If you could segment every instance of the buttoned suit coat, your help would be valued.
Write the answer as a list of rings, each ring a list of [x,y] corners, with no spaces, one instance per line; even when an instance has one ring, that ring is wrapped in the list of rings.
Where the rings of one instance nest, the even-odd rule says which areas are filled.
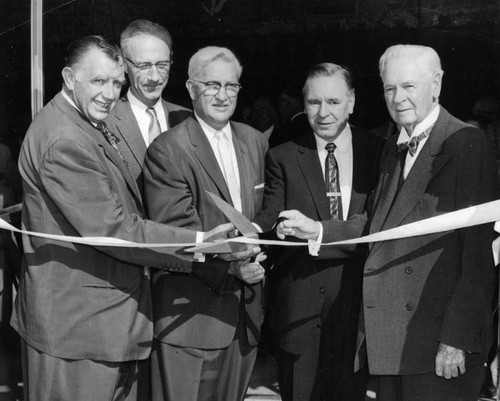
[[[206,194],[207,190],[219,196],[232,205],[228,188],[208,140],[196,118],[191,116],[179,125],[158,137],[148,148],[145,169],[145,195],[149,216],[156,221],[199,230],[207,230],[228,221]],[[155,338],[168,344],[193,348],[216,349],[227,347],[235,337],[235,329],[239,320],[244,319],[249,345],[257,345],[263,316],[262,303],[262,284],[247,285],[232,275],[225,276],[225,291],[220,295],[211,289],[211,283],[205,283],[192,277],[160,272],[153,280],[153,293],[155,328]],[[238,163],[241,187],[242,213],[251,220],[260,209],[264,190],[264,159],[268,144],[264,135],[245,124],[231,122],[232,138]],[[245,313],[240,311],[240,298],[243,292],[245,299]]]
[[[141,192],[143,191],[143,172],[145,156],[146,156],[147,146],[143,138],[138,124],[127,96],[123,96],[117,103],[116,107],[112,110],[106,120],[107,127],[128,145],[128,149],[124,149],[124,157],[129,161],[129,168]],[[168,129],[173,128],[192,114],[191,110],[167,101],[161,99],[162,105],[167,119]]]
[[[149,280],[143,275],[143,265],[158,267],[191,269],[191,259],[176,255],[175,247],[155,251],[136,248],[95,247],[24,235],[23,240],[25,255],[12,324],[29,345],[44,353],[61,358],[120,362],[149,357],[152,340],[152,310]],[[142,219],[143,209],[135,181],[116,151],[93,125],[87,120],[59,94],[42,109],[33,121],[27,133],[20,153],[19,166],[23,181],[23,228],[30,231],[69,236],[108,236],[136,242],[174,242],[195,243],[195,232],[163,225]]]
[[[288,247],[278,248],[274,255],[276,261],[271,274],[276,275],[276,283],[270,290],[268,320],[273,342],[285,351],[300,355],[314,338],[318,339],[321,324],[341,291],[344,317],[355,329],[357,321],[357,309],[352,304],[361,294],[361,276],[366,248],[351,246],[342,248],[334,247],[321,247],[320,258],[309,255],[308,247]],[[330,219],[329,202],[326,193],[324,178],[313,133],[309,131],[298,138],[270,150],[266,159],[266,185],[263,209],[254,221],[266,232],[282,210],[297,209],[310,218],[318,221]],[[348,214],[349,221],[330,220],[325,226],[325,232],[336,239],[345,239],[359,236],[363,230],[366,222],[365,210],[368,196],[376,183],[379,156],[383,145],[379,138],[352,126],[353,169],[351,197]]]
[[[488,347],[488,334],[491,324],[493,288],[496,284],[491,249],[492,227],[488,224],[439,233],[373,243],[364,269],[363,306],[369,367],[372,374],[385,375],[412,375],[434,371],[439,341],[465,351],[467,366],[476,366],[484,362],[484,354]],[[379,182],[374,197],[374,214],[372,218],[370,232],[377,232],[493,200],[496,196],[495,164],[492,151],[485,135],[477,129],[463,123],[441,108],[438,119],[407,177],[396,195],[401,169],[401,154],[397,152],[396,135],[389,139],[381,166]]]

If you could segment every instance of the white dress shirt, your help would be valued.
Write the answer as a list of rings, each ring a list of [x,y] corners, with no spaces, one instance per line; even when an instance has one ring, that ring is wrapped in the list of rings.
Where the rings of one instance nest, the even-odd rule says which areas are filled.
[[[343,220],[347,220],[351,196],[353,173],[353,161],[352,132],[348,123],[345,128],[333,142],[336,146],[334,153],[337,162],[338,168],[342,206],[342,216]],[[323,173],[323,178],[325,175],[325,167],[326,157],[328,153],[325,148],[326,144],[330,142],[323,139],[315,135],[318,154]],[[309,253],[313,256],[318,256],[319,251],[323,236],[323,225],[320,223],[320,232],[316,241],[309,240]],[[326,195],[326,186],[325,193]]]
[[[133,95],[129,89],[127,93],[127,97],[130,103],[132,110],[137,122],[142,136],[146,146],[149,146],[149,127],[151,119],[150,114],[146,112],[148,107],[140,101]],[[163,106],[161,98],[160,97],[153,107],[156,113],[160,126],[161,132],[164,132],[169,129],[167,120]]]
[[[342,219],[346,221],[348,214],[350,202],[352,185],[353,164],[352,133],[348,124],[345,128],[333,142],[336,146],[334,153],[338,166],[339,180],[342,204]],[[318,154],[323,173],[323,178],[325,175],[325,163],[328,152],[325,148],[325,146],[332,141],[327,141],[315,135]]]
[[[231,146],[232,152],[231,150],[232,165],[235,166],[235,176],[237,183],[238,188],[241,188],[241,184],[240,179],[238,163],[234,146],[232,138],[232,133],[229,121],[221,130],[217,130],[211,127],[206,123],[195,113],[197,119],[211,146],[216,158],[221,171],[224,171],[224,163],[219,154],[218,147],[218,141],[216,137],[216,132],[223,131]],[[235,209],[242,213],[241,191],[238,191],[239,195],[236,199],[232,199]]]
[[[397,142],[397,144],[404,143],[410,140],[410,139],[419,135],[433,125],[434,125],[438,118],[440,110],[440,106],[436,105],[426,118],[420,123],[416,125],[410,137],[403,126],[400,132]],[[420,141],[417,150],[413,156],[407,151],[404,167],[404,179],[406,179],[421,150],[428,139],[430,135],[428,135]]]

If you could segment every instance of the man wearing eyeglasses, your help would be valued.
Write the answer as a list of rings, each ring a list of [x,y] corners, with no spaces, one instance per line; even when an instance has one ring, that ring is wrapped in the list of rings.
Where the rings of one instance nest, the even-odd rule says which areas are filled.
[[[106,122],[111,131],[123,138],[131,152],[125,155],[129,164],[129,167],[142,193],[143,185],[142,170],[147,147],[159,134],[178,124],[191,114],[190,110],[162,99],[162,94],[167,84],[172,62],[172,39],[169,33],[163,26],[144,19],[139,19],[131,22],[121,34],[120,42],[125,58],[126,70],[130,86],[126,94],[118,102],[115,108],[110,114]]]
[[[233,53],[228,48],[206,47],[195,53],[189,62],[188,79],[186,85],[193,103],[194,114],[179,125],[158,137],[148,150],[144,169],[145,191],[150,216],[153,220],[183,227],[212,227],[227,220],[207,196],[207,190],[221,197],[251,220],[261,208],[264,188],[264,157],[268,147],[267,140],[263,134],[244,124],[229,121],[234,112],[241,87],[239,83],[242,67]],[[154,350],[152,354],[152,392],[154,401],[177,400],[197,401],[202,400],[237,401],[243,399],[255,360],[263,314],[262,305],[262,280],[265,272],[259,263],[247,261],[227,262],[227,268],[219,272],[206,269],[212,280],[224,282],[224,290],[218,293],[211,290],[202,282],[189,276],[161,273],[153,279],[153,293],[155,329]]]

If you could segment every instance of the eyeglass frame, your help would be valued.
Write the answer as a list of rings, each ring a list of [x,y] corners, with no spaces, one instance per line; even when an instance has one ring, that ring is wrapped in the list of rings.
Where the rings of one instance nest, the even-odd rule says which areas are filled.
[[[218,81],[201,81],[196,79],[190,78],[191,81],[197,82],[202,84],[206,87],[207,87],[211,85],[215,85],[219,87],[217,91],[213,94],[213,96],[217,95],[223,87],[229,97],[234,97],[238,96],[239,93],[242,88],[242,85],[238,83],[232,82],[227,82],[223,83]],[[235,94],[231,96],[227,90],[228,85],[239,88],[235,91]]]
[[[171,67],[174,62],[171,60],[160,61],[156,63],[146,62],[137,63],[127,57],[123,57],[128,61],[138,70],[142,72],[148,72],[152,69],[153,65],[158,71],[159,72],[164,72],[168,73],[169,72]],[[160,64],[164,64],[169,67],[163,68],[158,65]]]

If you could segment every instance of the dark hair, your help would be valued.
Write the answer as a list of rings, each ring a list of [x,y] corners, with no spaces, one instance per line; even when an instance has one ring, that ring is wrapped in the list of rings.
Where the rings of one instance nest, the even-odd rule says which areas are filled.
[[[345,67],[332,63],[325,62],[316,65],[310,68],[307,73],[303,90],[303,94],[304,92],[305,86],[310,79],[323,76],[333,76],[339,73],[344,80],[348,88],[352,92],[354,92],[353,80],[353,76],[351,72]]]
[[[67,49],[67,54],[65,60],[65,67],[72,67],[76,65],[86,53],[93,49],[97,49],[101,51],[105,54],[112,60],[120,64],[124,60],[120,49],[116,44],[110,42],[102,36],[94,35],[91,36],[87,36],[77,39],[70,44]]]
[[[143,35],[147,35],[155,37],[161,40],[166,43],[170,50],[171,55],[173,43],[172,38],[170,34],[166,28],[158,24],[145,19],[138,19],[131,22],[124,30],[121,34],[120,39],[120,44],[124,54],[128,54],[127,50],[128,40],[136,36]]]

